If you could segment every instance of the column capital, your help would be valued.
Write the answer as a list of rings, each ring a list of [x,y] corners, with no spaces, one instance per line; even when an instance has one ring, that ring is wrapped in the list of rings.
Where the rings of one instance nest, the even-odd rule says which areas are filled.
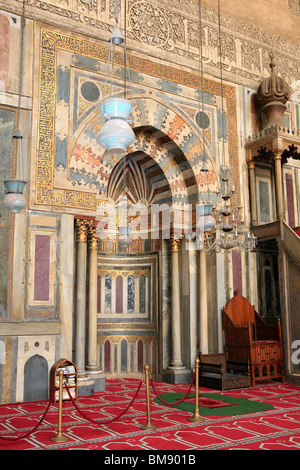
[[[89,240],[89,244],[90,248],[98,248],[98,238],[97,234],[96,227],[89,226],[88,229]]]
[[[170,242],[170,246],[171,252],[179,252],[180,244],[181,240],[176,238],[174,235],[171,235]]]
[[[91,223],[92,222],[87,220],[81,219],[76,219],[75,225],[77,230],[77,241],[80,242],[87,242],[87,239],[88,229]]]
[[[255,161],[253,160],[248,160],[247,162],[249,170],[250,169],[255,169]]]

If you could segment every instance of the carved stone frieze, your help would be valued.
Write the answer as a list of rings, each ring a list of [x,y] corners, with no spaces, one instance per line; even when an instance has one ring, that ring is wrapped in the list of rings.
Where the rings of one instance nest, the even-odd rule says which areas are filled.
[[[150,54],[165,60],[194,68],[198,66],[199,49],[198,44],[198,21],[197,2],[190,0],[177,0],[173,2],[150,0],[128,0],[126,18],[127,24],[127,42],[129,47],[140,52],[142,47],[143,53]],[[246,24],[230,16],[222,15],[222,58],[225,78],[256,88],[257,83],[268,74],[269,56],[270,50],[275,52],[279,72],[291,86],[300,76],[300,54],[298,46],[280,38],[255,25]],[[28,0],[26,6],[27,16],[40,21],[46,21],[60,27],[65,27],[67,23],[72,30],[105,41],[114,23],[114,0]],[[204,6],[202,10],[204,72],[219,75],[218,20],[216,12]],[[0,9],[17,13],[21,13],[21,0],[12,0],[8,3],[0,0]],[[119,0],[119,9],[120,27],[124,29],[124,0]]]
[[[295,15],[300,16],[300,4],[299,0],[288,0],[288,11]]]

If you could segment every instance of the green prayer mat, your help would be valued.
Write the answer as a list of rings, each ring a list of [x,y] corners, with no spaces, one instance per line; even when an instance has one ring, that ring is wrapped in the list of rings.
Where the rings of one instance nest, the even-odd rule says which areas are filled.
[[[199,396],[199,402],[201,397],[204,397],[215,400],[223,401],[229,404],[223,407],[209,408],[203,406],[199,406],[199,411],[200,415],[211,416],[231,416],[261,412],[270,410],[275,408],[271,405],[257,401],[253,401],[246,398],[238,398],[227,395],[200,393]],[[184,401],[174,405],[171,404],[175,403],[184,397],[186,393],[175,393],[168,392],[160,394],[160,396],[164,403],[156,397],[154,402],[158,404],[168,406],[193,413],[195,409],[195,399],[192,403],[191,398],[195,398],[195,393],[190,393],[187,397],[188,402]],[[170,403],[170,405],[168,405],[164,402]],[[229,405],[235,405],[233,406],[227,406]]]

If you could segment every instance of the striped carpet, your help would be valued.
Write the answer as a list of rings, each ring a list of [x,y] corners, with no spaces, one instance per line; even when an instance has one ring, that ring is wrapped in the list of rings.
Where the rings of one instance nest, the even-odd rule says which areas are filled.
[[[202,421],[197,423],[188,420],[194,414],[189,410],[167,405],[157,399],[154,389],[150,386],[150,422],[157,429],[142,429],[147,422],[146,389],[144,383],[137,379],[108,379],[105,391],[86,397],[79,397],[75,407],[73,401],[64,401],[62,415],[62,434],[67,440],[62,443],[52,442],[51,438],[57,435],[58,417],[58,404],[51,403],[46,413],[47,401],[0,405],[0,450],[102,450],[108,452],[101,455],[115,458],[123,453],[139,450],[147,453],[155,451],[171,451],[180,452],[187,456],[198,450],[300,450],[300,386],[275,382],[266,382],[253,388],[235,390],[223,392],[201,388],[199,392],[214,399],[241,403],[244,399],[252,405],[242,414],[233,414],[232,410],[235,406],[216,407],[208,412],[209,408],[199,408]],[[155,391],[162,397],[173,396],[175,401],[188,390],[189,385],[174,385],[155,382]],[[39,422],[45,413],[44,419],[34,432],[30,432]],[[185,401],[193,405],[193,399],[190,395]],[[125,414],[121,414],[133,399],[131,404]],[[136,394],[140,384],[141,388]],[[119,419],[113,419],[120,415]],[[191,393],[195,391],[192,387]]]

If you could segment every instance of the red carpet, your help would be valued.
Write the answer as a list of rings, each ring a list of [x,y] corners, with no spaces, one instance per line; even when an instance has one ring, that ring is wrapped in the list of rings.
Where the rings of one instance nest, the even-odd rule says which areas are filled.
[[[0,450],[56,450],[74,449],[79,450],[105,450],[110,452],[127,451],[139,450],[148,451],[183,451],[189,453],[198,450],[300,450],[300,386],[270,382],[252,388],[222,392],[201,388],[199,392],[217,395],[221,400],[226,397],[243,398],[255,402],[272,405],[272,409],[231,416],[232,410],[236,406],[230,406],[213,409],[214,415],[205,415],[202,422],[190,422],[191,413],[158,402],[154,392],[150,386],[151,423],[156,427],[155,431],[141,429],[147,422],[146,391],[144,383],[136,394],[141,381],[130,379],[107,380],[107,390],[88,397],[80,397],[77,401],[78,410],[71,401],[63,402],[62,434],[69,439],[63,443],[54,443],[49,439],[57,435],[58,405],[52,403],[46,413],[48,401],[0,405]],[[175,393],[185,394],[190,386],[155,383],[155,388],[160,394]],[[46,415],[35,431],[31,432],[39,423],[44,414]],[[122,414],[132,401],[126,412]],[[191,392],[195,391],[193,386]],[[13,440],[3,440],[9,438]]]

